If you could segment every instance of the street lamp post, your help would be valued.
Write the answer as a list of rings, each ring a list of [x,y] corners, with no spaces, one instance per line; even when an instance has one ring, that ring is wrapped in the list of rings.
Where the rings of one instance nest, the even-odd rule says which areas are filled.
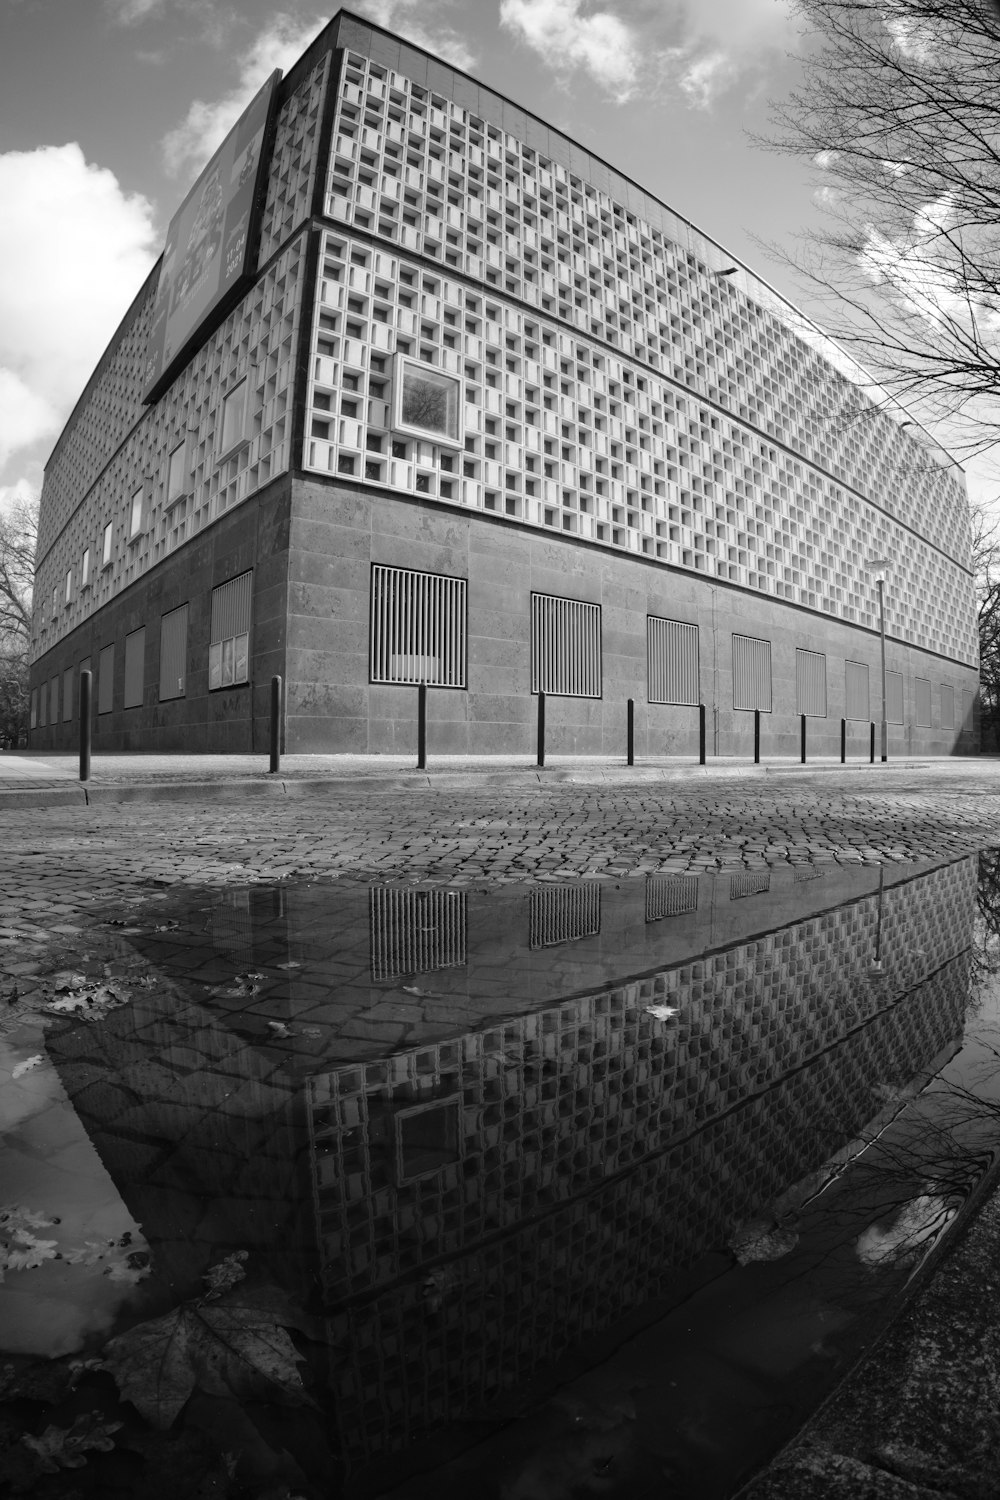
[[[867,565],[874,572],[878,596],[881,652],[881,714],[880,747],[881,760],[884,764],[888,758],[887,691],[885,641],[885,623],[884,594],[885,574],[890,561],[886,558],[872,558]]]

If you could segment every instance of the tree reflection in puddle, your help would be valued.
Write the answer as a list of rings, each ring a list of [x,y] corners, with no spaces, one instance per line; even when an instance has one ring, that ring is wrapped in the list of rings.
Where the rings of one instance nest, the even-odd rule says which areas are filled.
[[[92,961],[123,1002],[96,1018],[70,1013],[38,1028],[44,993],[15,1040],[23,1062],[43,1044],[78,1123],[150,1250],[149,1277],[114,1323],[48,1347],[105,1359],[62,1382],[13,1360],[11,1409],[35,1439],[93,1409],[100,1443],[76,1442],[78,1493],[156,1495],[171,1464],[205,1494],[430,1497],[554,1500],[561,1495],[724,1497],[793,1430],[847,1366],[988,1174],[998,1142],[993,954],[975,921],[985,857],[909,872],[789,870],[484,890],[285,885],[169,899],[94,933]],[[21,1444],[19,1482],[62,1493]],[[6,1287],[40,1287],[45,1267],[11,1273]]]

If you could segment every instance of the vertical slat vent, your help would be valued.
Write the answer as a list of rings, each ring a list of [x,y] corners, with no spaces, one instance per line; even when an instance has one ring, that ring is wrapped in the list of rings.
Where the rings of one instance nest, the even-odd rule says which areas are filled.
[[[400,976],[462,966],[467,963],[467,897],[465,892],[416,890],[377,887],[370,890],[370,955],[372,979],[378,981]]]
[[[539,888],[531,892],[529,926],[530,948],[537,949],[596,935],[600,933],[600,886],[593,881],[571,886],[555,886]]]
[[[870,721],[871,717],[870,708],[869,669],[867,664],[848,660],[845,664],[845,717],[850,720]]]
[[[145,627],[141,627],[125,637],[124,692],[124,701],[123,705],[126,709],[142,705],[144,686]]]
[[[467,580],[383,565],[372,566],[370,656],[370,680],[374,682],[435,685],[463,688],[467,686]]]
[[[929,680],[916,677],[914,681],[915,722],[918,727],[929,727],[932,721],[931,714],[931,684]]]
[[[886,671],[886,722],[901,725],[904,721],[904,711],[903,678],[902,674],[894,671]]]
[[[974,733],[974,713],[975,693],[968,689],[962,689],[962,732],[968,734]]]
[[[645,895],[645,921],[649,922],[696,911],[698,904],[698,876],[660,876],[652,875],[647,877]]]
[[[771,656],[771,643],[765,640],[733,634],[733,675],[734,709],[770,712],[772,704]]]
[[[252,588],[252,571],[249,571],[213,589],[212,596],[211,644],[216,644],[248,632],[250,627],[251,592]]]
[[[582,601],[532,592],[531,599],[531,691],[563,696],[600,698],[602,692],[601,669],[601,606]]]
[[[735,900],[768,892],[770,887],[770,871],[745,871],[732,874],[730,884],[730,899]]]
[[[68,722],[73,719],[74,668],[67,668],[63,674],[63,721]]]
[[[252,570],[213,588],[210,649],[209,654],[209,689],[214,690],[249,681],[249,640],[252,592]]]
[[[661,617],[648,616],[647,624],[648,701],[652,703],[696,705],[700,702],[699,631],[697,626]]]
[[[952,731],[955,727],[955,706],[954,689],[952,685],[941,683],[940,688],[941,727]]]
[[[185,604],[161,617],[161,626],[159,697],[160,701],[181,697],[185,695],[188,605]]]
[[[98,680],[98,714],[111,713],[113,706],[114,674],[114,645],[112,644],[101,650],[99,657]]]
[[[826,655],[797,647],[796,652],[796,684],[797,714],[825,718],[827,714]]]

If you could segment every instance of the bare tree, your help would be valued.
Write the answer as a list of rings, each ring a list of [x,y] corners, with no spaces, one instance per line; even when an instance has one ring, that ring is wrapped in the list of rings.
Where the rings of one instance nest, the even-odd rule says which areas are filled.
[[[0,746],[16,747],[27,740],[29,695],[28,680],[32,594],[37,536],[38,504],[35,500],[19,499],[0,515]]]
[[[804,23],[804,85],[776,109],[780,135],[768,146],[815,162],[821,173],[820,201],[827,210],[825,225],[806,236],[795,262],[826,307],[826,326],[865,364],[891,396],[917,402],[925,418],[949,420],[949,445],[971,454],[1000,438],[1000,117],[997,106],[1000,71],[1000,8],[991,0],[797,0]]]

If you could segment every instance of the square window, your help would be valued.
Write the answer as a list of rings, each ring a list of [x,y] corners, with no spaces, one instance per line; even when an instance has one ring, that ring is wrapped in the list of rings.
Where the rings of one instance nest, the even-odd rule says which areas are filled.
[[[397,355],[394,389],[395,403],[393,426],[413,434],[446,442],[456,446],[461,444],[461,383],[459,379],[439,369],[420,364],[404,355]]]

